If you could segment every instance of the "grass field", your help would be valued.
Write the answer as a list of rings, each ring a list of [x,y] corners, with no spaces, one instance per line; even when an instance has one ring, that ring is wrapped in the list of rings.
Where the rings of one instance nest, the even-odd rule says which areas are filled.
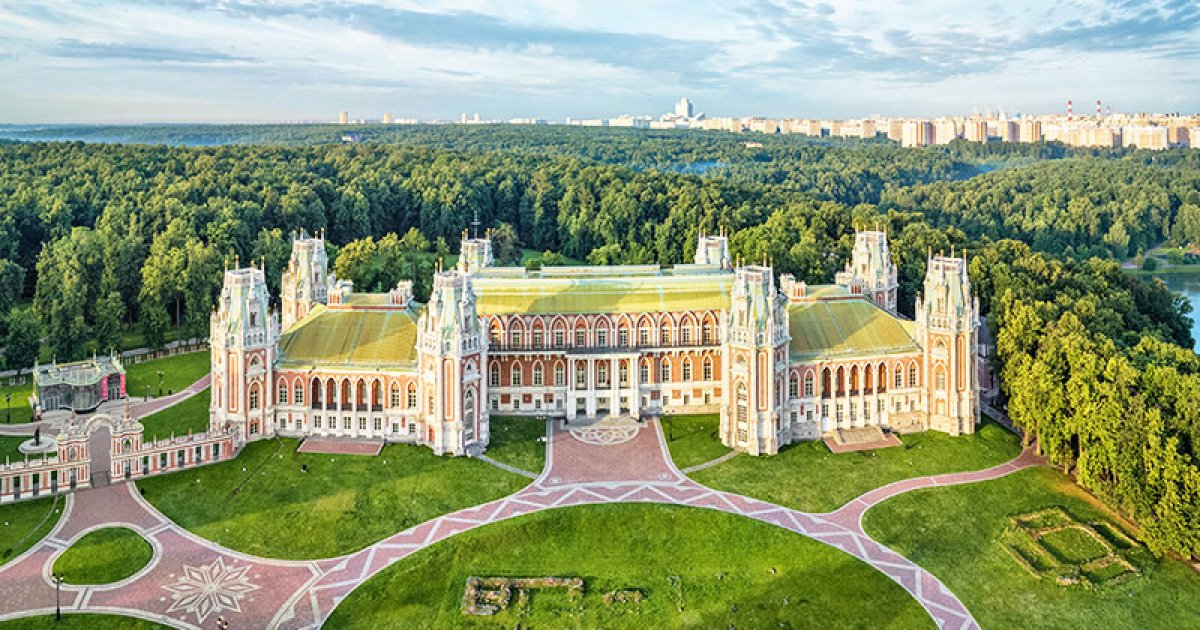
[[[546,444],[537,440],[546,436],[546,421],[532,417],[512,416],[491,416],[490,421],[490,443],[486,451],[486,455],[496,460],[537,475],[544,468],[546,455]]]
[[[720,418],[715,413],[714,414],[688,415],[663,416],[660,421],[669,451],[676,467],[682,469],[709,461],[727,454],[730,450],[721,443],[718,435]]]
[[[56,622],[53,614],[9,620],[0,622],[0,630],[42,630],[49,628],[68,630],[151,630],[171,627],[136,618],[112,615],[83,613],[70,611],[64,613],[61,621]]]
[[[78,585],[97,585],[113,583],[132,576],[148,564],[152,557],[152,546],[133,530],[123,527],[109,527],[90,532],[76,541],[54,561],[53,572],[62,576],[66,583]]]
[[[477,460],[434,456],[427,447],[397,444],[387,445],[377,457],[296,453],[297,440],[265,440],[252,443],[234,460],[137,481],[146,498],[175,522],[199,535],[239,551],[262,556],[295,559],[323,558],[345,554],[436,516],[505,496],[524,486],[528,480]]]
[[[17,502],[0,506],[0,564],[7,563],[34,545],[53,529],[61,516],[65,499],[59,496]]]
[[[209,427],[209,408],[211,397],[211,387],[197,394],[165,409],[140,419],[145,429],[144,440],[149,441],[194,433],[206,432]]]
[[[128,396],[135,398],[144,398],[148,385],[152,397],[159,397],[159,381],[157,373],[161,369],[163,376],[162,395],[167,395],[171,392],[177,392],[191,385],[210,372],[210,354],[207,350],[169,356],[140,363],[130,363],[126,365],[126,391]]]
[[[974,435],[953,437],[934,431],[900,436],[905,446],[855,453],[832,454],[822,441],[796,443],[780,450],[779,455],[758,457],[741,456],[691,475],[697,481],[713,488],[737,493],[804,511],[820,512],[834,510],[864,492],[897,480],[933,474],[982,469],[1002,463],[1016,456],[1020,450],[1019,438],[990,420],[985,420]]]
[[[12,424],[26,423],[32,419],[32,410],[28,401],[33,386],[29,383],[22,385],[0,387],[0,423],[10,420]],[[5,399],[5,395],[11,395],[6,406]]]
[[[0,465],[4,462],[6,457],[10,461],[23,461],[26,456],[20,452],[18,447],[31,436],[0,436]],[[31,456],[31,458],[37,458],[41,455]],[[49,439],[44,436],[43,439]]]
[[[775,526],[719,512],[685,507],[625,504],[561,508],[494,524],[452,537],[388,568],[352,592],[334,611],[325,628],[801,628],[805,627],[926,628],[934,625],[920,605],[887,577],[847,554]],[[585,580],[583,597],[572,602],[563,592],[532,591],[523,616],[513,595],[513,606],[492,616],[467,616],[460,609],[468,576],[580,577]],[[618,589],[638,589],[646,596],[637,604],[606,604],[604,595]]]
[[[1060,506],[1076,520],[1088,522],[1099,518],[1117,524],[1118,519],[1063,475],[1048,468],[1033,468],[997,480],[960,486],[920,490],[895,497],[867,511],[863,522],[869,534],[937,575],[965,604],[984,628],[1056,629],[1061,628],[1196,628],[1200,619],[1200,575],[1177,560],[1149,561],[1141,576],[1096,590],[1060,586],[1050,579],[1038,579],[1021,567],[1002,545],[1001,534],[1012,516]],[[1084,558],[1096,550],[1066,535],[1052,540],[1063,554]]]

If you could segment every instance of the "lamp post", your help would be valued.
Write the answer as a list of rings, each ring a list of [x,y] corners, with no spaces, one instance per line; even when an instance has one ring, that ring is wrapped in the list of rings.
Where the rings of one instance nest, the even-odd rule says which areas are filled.
[[[60,585],[64,580],[64,576],[60,574],[54,573],[52,576],[52,581],[54,582],[56,594],[56,607],[55,618],[56,622],[60,622],[62,618],[61,612],[60,593]]]
[[[157,370],[157,374],[159,382],[158,391],[158,396],[161,397],[163,388],[163,379],[164,373],[162,369]]]
[[[146,388],[145,400],[149,402],[150,396],[150,389],[151,389],[149,385],[147,385]]]
[[[6,392],[5,396],[6,402],[6,424],[11,423],[11,392]]]

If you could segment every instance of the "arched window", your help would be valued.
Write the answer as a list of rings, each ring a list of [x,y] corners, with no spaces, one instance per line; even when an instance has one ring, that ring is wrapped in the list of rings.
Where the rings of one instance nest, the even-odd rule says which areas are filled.
[[[660,343],[663,345],[671,345],[671,330],[667,321],[664,320],[660,330]]]
[[[304,389],[303,385],[300,381],[296,381],[293,388],[293,404],[299,405],[304,403]]]
[[[554,367],[554,385],[560,387],[565,385],[565,370],[562,363],[556,363]]]
[[[693,336],[692,335],[693,324],[692,320],[689,318],[684,320],[680,327],[680,342],[685,345],[691,345]]]
[[[284,405],[288,403],[288,398],[289,388],[285,380],[280,380],[278,386],[278,404]]]
[[[940,391],[945,390],[946,386],[946,376],[944,367],[939,365],[937,368],[935,380],[936,385],[936,389]]]
[[[810,397],[814,395],[814,380],[812,372],[807,372],[804,378],[804,389],[803,389],[805,397]]]
[[[522,385],[522,373],[520,364],[514,363],[510,369],[510,385],[516,387]]]
[[[414,409],[417,407],[417,392],[415,384],[409,383],[407,390],[406,400],[407,408]]]
[[[623,347],[627,347],[629,343],[629,334],[628,329],[623,324],[618,331],[618,346]]]
[[[489,370],[489,385],[495,387],[500,387],[500,367],[498,363],[491,363]]]
[[[897,364],[895,368],[894,379],[894,388],[903,388],[904,386],[903,367]]]
[[[649,363],[644,361],[640,364],[639,371],[639,376],[640,382],[645,383],[649,383]]]
[[[554,347],[560,349],[564,347],[565,341],[565,332],[560,328],[556,328],[553,332],[553,337]]]
[[[248,405],[249,409],[257,409],[259,406],[259,390],[257,384],[251,386],[249,393],[249,403]]]
[[[401,391],[398,383],[392,383],[390,390],[390,407],[395,408],[399,408],[401,404]]]
[[[660,365],[660,382],[666,383],[671,381],[671,370],[670,361],[664,357]]]
[[[682,364],[682,376],[681,380],[685,382],[690,382],[692,379],[692,365],[691,360],[685,358]]]
[[[581,361],[576,363],[575,374],[576,388],[581,389],[587,388],[587,368],[585,363]]]
[[[596,332],[596,343],[597,347],[608,347],[609,341],[608,334],[608,330],[606,326],[601,326]]]
[[[602,362],[597,364],[596,371],[597,369],[597,382],[599,387],[604,387],[609,385],[608,374],[608,367],[607,363]]]
[[[522,334],[521,330],[515,329],[510,332],[510,341],[511,347],[520,348],[522,343]]]
[[[639,328],[638,333],[638,346],[650,346],[650,330],[649,325],[644,321]]]
[[[711,322],[706,320],[703,325],[702,332],[702,340],[705,345],[713,343],[713,327]]]
[[[501,338],[501,332],[499,324],[494,321],[489,331],[489,341],[492,346],[499,346]]]
[[[544,374],[543,367],[540,363],[536,363],[533,368],[533,386],[539,387],[543,385],[544,381]]]
[[[789,397],[794,398],[799,397],[799,381],[797,376],[794,374],[789,377]]]
[[[541,328],[535,328],[533,331],[533,339],[532,343],[534,348],[539,348],[543,347],[544,341],[544,337],[543,332]]]
[[[621,362],[618,367],[618,383],[620,386],[624,386],[628,385],[629,371],[627,362]]]
[[[575,332],[575,347],[586,347],[586,329],[582,327],[577,328]]]
[[[916,363],[911,363],[909,370],[909,387],[918,387],[918,373]]]
[[[703,364],[703,381],[709,381],[713,380],[713,363],[711,357],[705,357]]]

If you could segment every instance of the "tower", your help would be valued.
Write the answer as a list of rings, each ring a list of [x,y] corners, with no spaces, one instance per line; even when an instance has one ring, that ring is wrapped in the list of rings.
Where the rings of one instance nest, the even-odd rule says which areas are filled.
[[[458,270],[465,273],[476,273],[494,264],[491,242],[489,237],[479,238],[467,238],[464,230],[461,246],[460,256],[458,262]]]
[[[786,425],[785,404],[789,333],[785,297],[775,290],[773,270],[766,266],[748,266],[736,269],[731,296],[731,307],[725,328],[723,389],[726,393],[721,408],[720,438],[726,446],[755,455],[777,453],[780,445],[791,442],[791,427]]]
[[[234,441],[236,445],[273,435],[274,429],[271,395],[272,372],[280,333],[279,322],[268,310],[268,293],[263,269],[250,267],[226,271],[217,309],[210,318],[210,339],[212,387],[210,410],[210,429],[218,431],[230,428],[234,431]]]
[[[979,417],[979,383],[977,371],[979,312],[978,300],[972,297],[966,258],[939,256],[929,258],[922,296],[918,296],[915,308],[918,340],[923,352],[923,395],[930,428],[954,435],[973,433]]]
[[[886,233],[881,231],[863,231],[856,233],[855,243],[851,260],[847,264],[845,270],[837,274],[836,283],[848,289],[853,293],[860,293],[880,308],[894,314],[897,307],[898,273],[897,267],[890,256]]]
[[[298,321],[304,318],[315,304],[326,304],[328,300],[328,289],[330,282],[328,275],[328,260],[323,236],[317,235],[309,237],[302,232],[299,237],[293,239],[292,252],[287,268],[282,275],[281,288],[281,311],[282,329],[287,330]]]
[[[422,441],[430,445],[435,453],[461,455],[470,451],[481,452],[489,443],[489,414],[485,404],[487,397],[487,382],[481,371],[487,360],[486,342],[476,308],[470,273],[460,270],[436,272],[429,302],[418,319],[418,364],[424,389],[420,407],[420,416],[423,427]]]
[[[723,235],[717,236],[708,236],[701,234],[698,238],[697,248],[694,257],[694,263],[700,265],[710,265],[719,267],[724,270],[732,267],[727,238]]]

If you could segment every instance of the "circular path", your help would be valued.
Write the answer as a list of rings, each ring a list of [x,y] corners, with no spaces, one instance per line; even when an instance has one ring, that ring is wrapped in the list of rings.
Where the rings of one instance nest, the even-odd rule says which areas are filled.
[[[902,480],[868,492],[831,513],[811,514],[703,486],[685,477],[671,462],[658,422],[650,422],[627,441],[579,440],[564,428],[550,427],[546,468],[530,485],[507,497],[435,518],[343,557],[312,561],[284,561],[255,557],[230,550],[181,529],[142,499],[134,484],[126,483],[68,495],[64,514],[57,527],[37,545],[0,569],[6,597],[0,599],[0,619],[53,612],[55,596],[49,572],[57,555],[88,531],[116,524],[132,528],[151,542],[155,555],[146,568],[120,583],[89,587],[62,587],[63,609],[131,615],[182,628],[209,627],[219,615],[238,628],[317,628],[351,591],[384,568],[421,549],[466,530],[536,511],[576,505],[629,502],[658,503],[708,508],[768,522],[835,547],[870,564],[905,588],[926,609],[939,628],[979,628],[966,607],[933,575],[865,534],[860,523],[866,509],[892,496],[915,489],[993,479],[1041,462],[1028,450],[1010,462],[986,470]],[[285,532],[262,532],[266,535],[289,535]]]

